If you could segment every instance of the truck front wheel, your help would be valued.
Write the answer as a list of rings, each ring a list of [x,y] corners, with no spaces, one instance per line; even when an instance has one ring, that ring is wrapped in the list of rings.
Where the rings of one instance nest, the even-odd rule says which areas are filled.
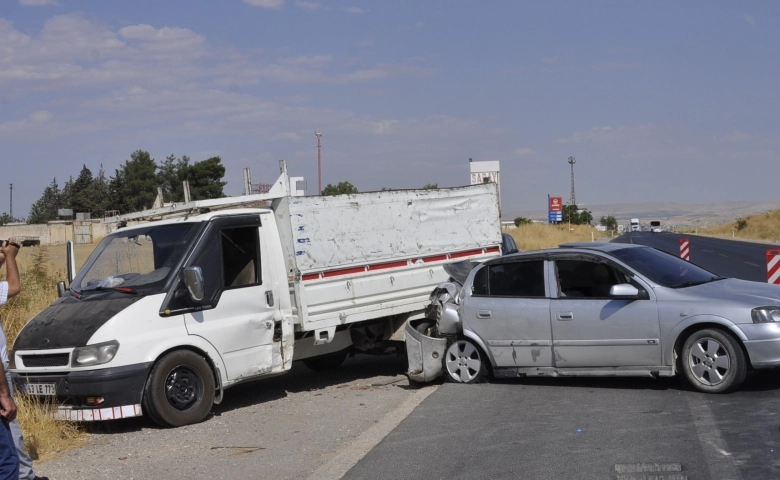
[[[197,423],[205,419],[213,405],[215,390],[214,378],[210,367],[202,356],[188,350],[177,350],[163,356],[153,367],[144,390],[143,407],[145,413],[158,424],[165,427],[177,427]]]

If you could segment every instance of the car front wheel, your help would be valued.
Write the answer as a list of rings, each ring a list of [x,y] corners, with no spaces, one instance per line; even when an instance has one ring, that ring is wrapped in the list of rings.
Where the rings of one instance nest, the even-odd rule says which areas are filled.
[[[484,356],[479,348],[468,339],[460,339],[453,343],[446,351],[445,356],[446,377],[448,381],[460,383],[480,383],[485,381],[488,375],[487,364],[488,359]]]
[[[160,359],[152,370],[145,389],[143,401],[144,412],[159,425],[166,427],[177,427],[197,423],[205,419],[213,406],[215,390],[215,381],[209,365],[201,355],[187,350],[178,350],[169,353]]]
[[[683,348],[681,362],[682,369],[689,383],[697,390],[708,393],[723,393],[737,389],[745,380],[747,373],[747,362],[744,354],[739,344],[730,334],[718,329],[704,329],[693,333],[687,339]]]

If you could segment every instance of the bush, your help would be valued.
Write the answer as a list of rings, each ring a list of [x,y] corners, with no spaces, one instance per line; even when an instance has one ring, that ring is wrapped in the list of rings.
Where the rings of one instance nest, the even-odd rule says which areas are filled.
[[[736,221],[736,230],[742,230],[746,228],[748,224],[748,220],[744,218],[738,218]]]

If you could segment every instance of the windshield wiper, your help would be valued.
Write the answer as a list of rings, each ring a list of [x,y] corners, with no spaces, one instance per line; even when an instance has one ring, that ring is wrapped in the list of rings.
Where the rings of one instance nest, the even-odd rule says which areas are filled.
[[[679,284],[670,288],[682,288],[700,285],[716,281],[725,279],[727,277],[718,276],[714,276],[706,280],[700,281],[690,281]]]
[[[136,295],[139,293],[129,287],[105,287],[97,286],[93,288],[84,289],[80,292],[77,292],[82,294],[86,292],[97,291],[114,291],[129,294]]]

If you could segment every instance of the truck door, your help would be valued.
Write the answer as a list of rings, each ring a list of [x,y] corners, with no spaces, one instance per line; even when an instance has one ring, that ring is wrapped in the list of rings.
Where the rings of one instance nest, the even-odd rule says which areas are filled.
[[[229,382],[269,372],[272,368],[272,346],[274,341],[275,311],[273,295],[264,284],[271,284],[270,278],[271,270],[261,257],[260,232],[261,227],[259,215],[246,215],[241,217],[221,218],[213,220],[187,266],[199,266],[203,272],[205,292],[203,310],[184,313],[188,334],[201,336],[212,344],[222,356]]]

